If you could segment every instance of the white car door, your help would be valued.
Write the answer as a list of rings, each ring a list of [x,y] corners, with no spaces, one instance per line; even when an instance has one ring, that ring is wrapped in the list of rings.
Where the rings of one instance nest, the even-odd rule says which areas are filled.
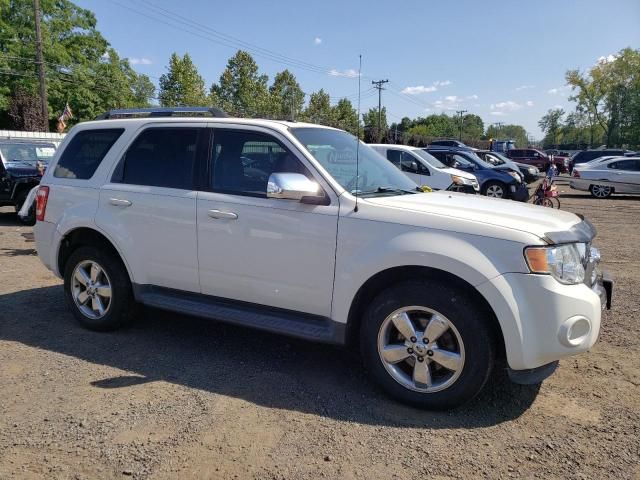
[[[199,269],[202,294],[328,317],[331,313],[339,200],[322,180],[312,175],[293,146],[282,135],[257,127],[230,127],[214,128],[210,159],[208,188],[198,193],[197,208]],[[270,174],[276,172],[304,173],[322,185],[330,200],[329,205],[311,205],[292,200],[266,198],[266,186]]]
[[[197,194],[194,181],[197,177],[198,149],[205,153],[207,130],[204,124],[182,124],[170,126],[149,126],[140,131],[112,172],[110,181],[101,188],[99,205],[95,220],[98,226],[112,238],[120,248],[132,272],[133,282],[139,285],[152,285],[193,292],[200,292],[197,257],[196,204]]]

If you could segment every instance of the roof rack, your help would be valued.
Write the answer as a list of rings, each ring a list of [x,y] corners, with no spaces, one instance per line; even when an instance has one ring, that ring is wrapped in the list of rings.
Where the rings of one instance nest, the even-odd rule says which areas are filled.
[[[125,109],[114,109],[97,116],[94,120],[99,120],[120,118],[143,117],[160,117],[183,116],[187,117],[192,116],[207,116],[221,118],[225,118],[229,116],[222,110],[214,107],[153,107],[149,108]]]

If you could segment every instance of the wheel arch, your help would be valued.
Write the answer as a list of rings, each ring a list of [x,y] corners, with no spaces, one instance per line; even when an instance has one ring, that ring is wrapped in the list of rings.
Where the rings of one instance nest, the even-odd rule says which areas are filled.
[[[133,282],[131,271],[124,257],[111,240],[103,233],[94,228],[90,227],[82,226],[73,229],[65,233],[61,239],[59,245],[56,260],[56,266],[60,275],[64,276],[65,265],[72,253],[78,248],[82,246],[96,246],[111,252],[121,261],[125,268],[131,282]]]
[[[376,295],[389,286],[403,281],[420,279],[421,280],[429,279],[433,280],[437,279],[471,294],[472,298],[485,313],[493,336],[497,342],[497,355],[502,359],[506,357],[505,350],[504,336],[500,324],[494,311],[486,299],[475,287],[465,280],[449,272],[435,268],[423,266],[399,266],[386,269],[377,273],[368,279],[358,290],[351,303],[347,319],[346,336],[346,342],[352,348],[359,349],[359,336],[362,318],[366,307]]]

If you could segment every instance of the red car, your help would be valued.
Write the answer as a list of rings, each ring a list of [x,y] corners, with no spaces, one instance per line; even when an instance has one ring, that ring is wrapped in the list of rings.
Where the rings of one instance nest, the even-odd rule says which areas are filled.
[[[558,156],[550,156],[540,150],[532,148],[525,149],[512,149],[507,151],[506,154],[509,158],[516,162],[535,166],[542,171],[546,171],[550,166],[552,161],[557,167],[559,173],[565,173],[569,171],[570,167],[570,160],[568,157]]]

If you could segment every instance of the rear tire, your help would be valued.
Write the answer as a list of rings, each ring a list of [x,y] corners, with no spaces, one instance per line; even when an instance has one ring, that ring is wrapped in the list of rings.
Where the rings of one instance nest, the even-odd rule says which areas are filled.
[[[495,356],[495,342],[483,310],[470,298],[462,292],[436,281],[426,280],[413,280],[400,283],[385,290],[376,297],[366,310],[361,330],[361,349],[366,367],[371,377],[391,396],[398,400],[421,408],[439,410],[452,408],[472,400],[481,390],[492,372]],[[411,327],[406,328],[405,315],[409,318]]]
[[[81,246],[71,254],[65,265],[64,272],[64,290],[67,303],[79,323],[90,330],[99,331],[108,331],[116,329],[131,321],[136,309],[136,305],[133,296],[131,283],[127,271],[119,257],[110,251],[90,246]]]

